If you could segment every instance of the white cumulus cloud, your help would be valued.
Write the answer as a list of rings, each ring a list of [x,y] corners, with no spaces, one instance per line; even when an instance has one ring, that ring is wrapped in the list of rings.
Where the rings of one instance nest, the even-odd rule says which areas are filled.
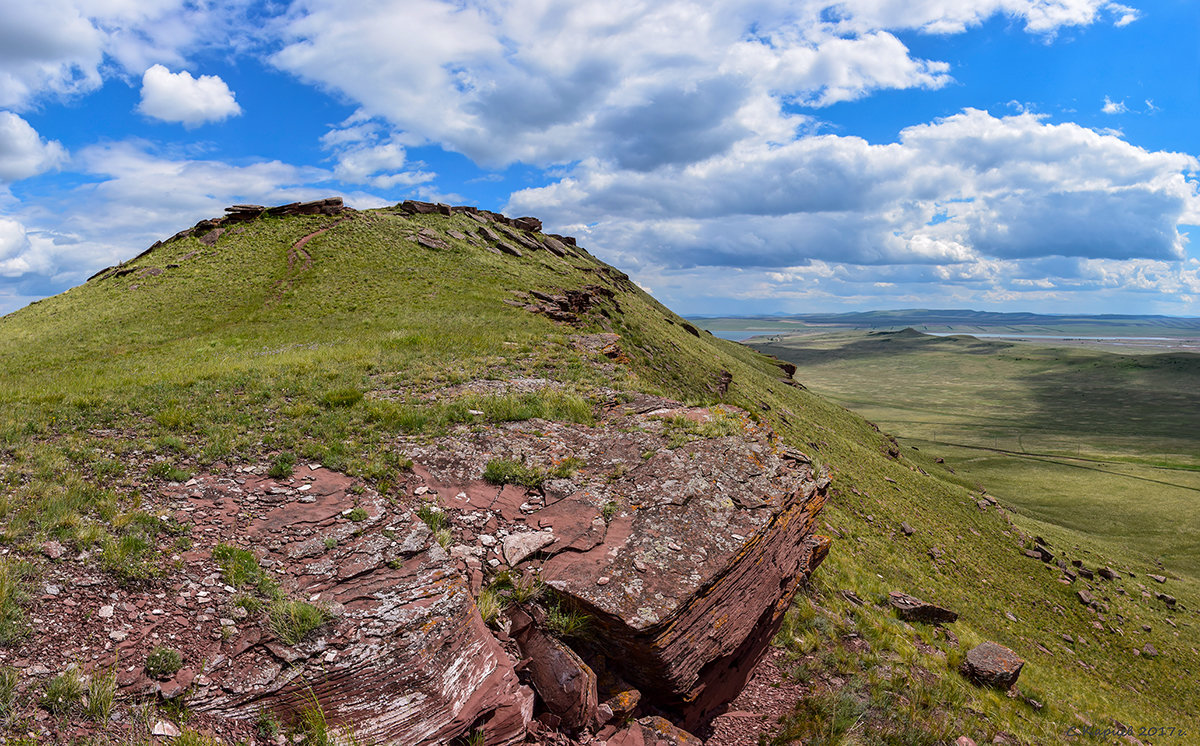
[[[1106,114],[1118,114],[1127,113],[1129,110],[1127,106],[1123,100],[1119,101],[1113,101],[1109,96],[1105,96],[1102,108],[1102,112]]]
[[[1001,117],[970,108],[957,115],[903,130],[895,144],[872,144],[860,138],[829,135],[804,137],[786,145],[741,144],[729,153],[685,166],[667,165],[648,171],[615,168],[601,160],[586,160],[553,185],[515,192],[506,210],[538,215],[564,230],[586,231],[590,242],[624,265],[792,267],[817,260],[864,265],[970,263],[988,258],[1021,259],[1055,255],[1115,259],[1144,258],[1173,261],[1183,257],[1186,240],[1176,227],[1200,216],[1200,200],[1194,175],[1200,166],[1189,154],[1146,151],[1110,134],[1101,134],[1075,124],[1051,124],[1033,113]]]
[[[219,76],[205,75],[195,78],[186,70],[173,74],[163,65],[154,65],[144,72],[141,93],[141,101],[137,109],[147,116],[164,121],[181,123],[188,127],[194,127],[207,122],[216,122],[241,113],[241,109],[227,85]]]
[[[58,141],[47,141],[39,136],[35,129],[19,116],[10,112],[0,111],[0,183],[21,180],[53,169],[61,165],[67,159],[67,151]]]
[[[243,20],[251,0],[39,0],[35,2],[0,2],[0,107],[21,109],[46,96],[74,96],[98,89],[106,76],[139,73],[156,62],[182,66],[188,53],[205,46],[245,47],[255,25]]]
[[[650,3],[639,0],[365,0],[351,4],[335,0],[297,0],[277,29],[282,48],[271,58],[278,67],[359,103],[364,117],[386,119],[405,141],[436,143],[491,168],[519,161],[542,167],[595,157],[644,172],[665,164],[696,162],[726,152],[741,141],[789,142],[812,121],[795,107],[819,108],[886,89],[939,88],[952,82],[950,64],[913,55],[899,33],[956,34],[1000,14],[1018,20],[1029,33],[1051,38],[1060,28],[1083,26],[1111,18],[1119,24],[1132,10],[1107,0],[761,0],[662,0]]]
[[[430,182],[437,176],[433,172],[421,170],[420,164],[409,164],[406,147],[394,138],[387,137],[379,123],[352,117],[340,126],[330,129],[322,139],[322,146],[334,153],[335,160],[334,175],[342,182],[353,184],[367,184],[380,189],[390,189],[398,186],[411,187]]]

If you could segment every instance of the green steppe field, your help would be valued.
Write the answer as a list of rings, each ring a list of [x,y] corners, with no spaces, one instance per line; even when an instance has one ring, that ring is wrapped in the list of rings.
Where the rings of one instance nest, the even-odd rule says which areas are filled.
[[[1156,353],[1144,347],[1122,354],[1085,345],[1050,346],[1053,342],[1014,342],[962,336],[936,337],[909,330],[896,332],[842,332],[751,343],[753,347],[799,365],[798,378],[811,389],[869,418],[910,446],[944,458],[959,482],[984,489],[1023,515],[1077,532],[1080,539],[1158,561],[1175,571],[1200,577],[1200,400],[1200,353]]]

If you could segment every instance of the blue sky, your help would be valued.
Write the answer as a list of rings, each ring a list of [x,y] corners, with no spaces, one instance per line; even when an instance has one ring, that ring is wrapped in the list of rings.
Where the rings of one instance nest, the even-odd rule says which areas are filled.
[[[573,0],[305,0],[259,4],[241,0],[49,0],[0,6],[0,314],[55,293],[234,202],[276,203],[338,194],[360,209],[417,197],[541,217],[550,229],[570,234],[682,313],[824,312],[881,308],[946,307],[1074,313],[1157,313],[1200,316],[1200,249],[1187,241],[1199,223],[1200,5],[1190,0],[707,0]]]

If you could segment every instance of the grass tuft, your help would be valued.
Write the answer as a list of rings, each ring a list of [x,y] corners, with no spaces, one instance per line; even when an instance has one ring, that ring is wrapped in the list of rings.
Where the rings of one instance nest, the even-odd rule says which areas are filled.
[[[115,664],[110,670],[105,672],[97,671],[93,672],[88,683],[85,709],[85,713],[89,719],[101,723],[106,723],[112,715],[116,691],[117,673]]]
[[[295,455],[289,452],[283,452],[276,455],[273,459],[268,471],[268,476],[277,479],[285,479],[291,477],[297,460]]]
[[[258,584],[263,578],[264,574],[254,554],[248,550],[242,549],[226,543],[219,543],[212,551],[212,556],[218,567],[226,584],[239,589],[248,585]]]
[[[29,571],[29,566],[24,562],[11,557],[2,557],[0,561],[0,644],[9,645],[25,637],[28,632],[25,613],[22,606],[28,594],[25,579]]]
[[[70,713],[80,705],[86,690],[82,677],[77,667],[72,666],[49,682],[41,700],[41,706],[51,713],[63,715]]]
[[[341,388],[324,392],[320,397],[320,403],[327,408],[348,407],[354,406],[363,400],[364,396],[363,392],[355,388]]]
[[[274,632],[285,644],[295,645],[307,638],[310,634],[333,617],[328,610],[303,601],[280,599],[272,603],[268,612],[268,616],[271,628]]]
[[[508,459],[493,459],[488,462],[483,473],[483,477],[487,482],[498,485],[517,484],[532,488],[540,487],[547,478],[546,472],[537,467],[531,467],[517,461]]]
[[[183,664],[182,654],[178,651],[170,648],[160,646],[154,648],[148,656],[145,665],[145,669],[150,678],[161,679],[168,678],[180,670]]]

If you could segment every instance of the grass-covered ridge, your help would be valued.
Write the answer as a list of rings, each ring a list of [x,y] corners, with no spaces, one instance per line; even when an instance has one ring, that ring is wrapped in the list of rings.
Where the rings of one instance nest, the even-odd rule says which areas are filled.
[[[808,391],[786,385],[775,362],[745,347],[701,333],[591,256],[528,251],[521,257],[497,254],[448,234],[476,230],[466,215],[405,216],[385,208],[338,217],[263,218],[225,232],[211,248],[190,237],[167,243],[125,267],[162,269],[99,279],[0,319],[0,518],[7,547],[40,563],[36,547],[49,538],[79,549],[130,553],[126,566],[151,568],[187,542],[186,532],[144,510],[142,497],[159,483],[221,463],[312,461],[362,477],[386,495],[406,463],[393,446],[399,436],[436,434],[459,424],[539,417],[588,423],[592,407],[612,390],[645,390],[693,403],[731,403],[771,423],[786,442],[832,470],[837,495],[823,518],[839,535],[813,589],[822,612],[803,612],[782,639],[811,677],[836,669],[854,692],[878,692],[880,708],[919,668],[930,675],[922,691],[952,695],[949,707],[914,705],[903,743],[937,743],[951,730],[985,742],[1002,730],[1027,743],[1054,743],[1082,717],[1094,722],[1197,724],[1186,703],[1200,701],[1196,679],[1176,674],[1200,664],[1189,642],[1156,618],[1150,638],[1166,653],[1153,661],[1132,657],[1137,629],[1102,633],[1046,567],[1020,555],[1020,536],[993,511],[980,512],[970,491],[916,451],[888,458],[889,441],[860,417]],[[962,648],[899,623],[878,601],[889,590],[903,590],[953,607],[963,615],[953,628],[964,646],[988,638],[1009,645],[1030,662],[1021,679],[1046,703],[1043,709],[967,686],[952,668]],[[616,293],[572,327],[507,303],[517,292],[577,289],[600,284]],[[469,386],[482,379],[546,379],[553,395],[539,398]],[[576,334],[617,333],[623,358],[614,361],[578,348]],[[871,642],[871,656],[817,655],[853,634]],[[329,229],[304,244],[312,264],[299,272],[288,266],[289,248],[320,229]],[[412,238],[424,227],[437,232],[450,248],[426,249]],[[1088,640],[1069,655],[1061,650],[1060,634]],[[501,463],[496,479],[529,476]],[[918,530],[907,540],[897,533],[902,520]],[[1050,541],[1070,545],[1077,537],[1050,532]],[[845,602],[842,589],[855,592],[864,606]],[[1185,588],[1179,601],[1191,608],[1195,596]],[[800,713],[828,710],[823,699]],[[933,546],[943,553],[939,564],[926,554]],[[126,582],[155,582],[151,572]],[[1113,598],[1119,614],[1128,599]],[[20,587],[10,594],[19,611]],[[889,670],[902,679],[880,681]]]

